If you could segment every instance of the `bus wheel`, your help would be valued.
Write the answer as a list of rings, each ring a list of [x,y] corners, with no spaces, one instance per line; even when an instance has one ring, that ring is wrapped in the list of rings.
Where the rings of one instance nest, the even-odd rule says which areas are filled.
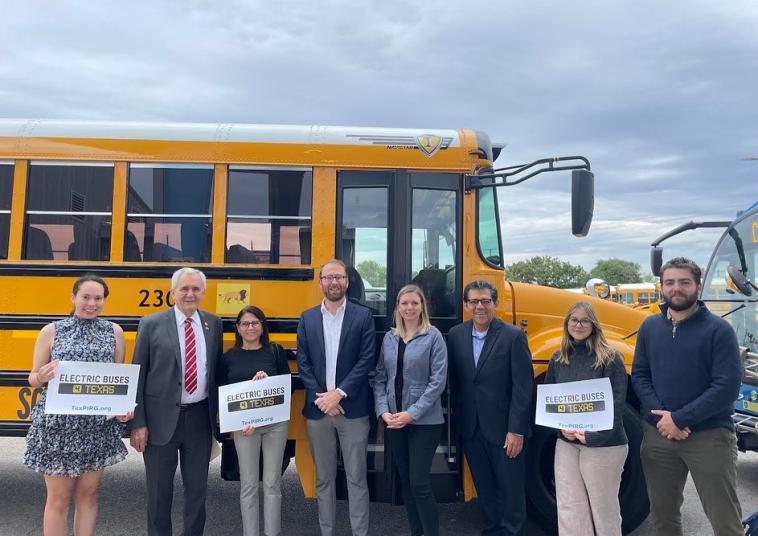
[[[557,534],[557,511],[553,465],[556,437],[556,430],[535,426],[527,447],[526,456],[526,489],[528,518],[550,534]]]
[[[240,481],[239,466],[239,462],[233,440],[227,439],[222,442],[221,469],[221,476],[223,480],[230,481]],[[295,440],[288,440],[285,446],[282,462],[281,474],[284,474],[289,465],[291,460],[295,453]],[[261,451],[259,467],[263,467],[263,455]],[[262,479],[262,469],[260,473]]]
[[[629,533],[639,526],[647,518],[649,511],[649,505],[645,479],[642,468],[640,456],[640,448],[642,440],[642,420],[640,414],[631,406],[627,404],[625,408],[624,419],[624,425],[629,443],[629,451],[623,472],[619,495],[621,503],[622,523],[623,533]]]
[[[528,445],[526,456],[527,473],[526,482],[527,503],[529,518],[548,533],[557,534],[557,509],[555,495],[555,485],[553,468],[556,437],[555,430],[536,426]],[[642,436],[641,420],[639,415],[631,406],[627,405],[623,416],[625,429],[629,442],[629,454],[625,465],[619,494],[623,521],[622,528],[625,534],[631,532],[643,522],[648,514],[649,506],[639,453]]]

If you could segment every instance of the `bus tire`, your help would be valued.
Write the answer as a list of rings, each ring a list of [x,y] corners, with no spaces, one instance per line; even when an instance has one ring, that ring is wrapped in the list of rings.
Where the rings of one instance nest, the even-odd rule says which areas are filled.
[[[526,456],[527,475],[526,484],[527,504],[529,519],[550,534],[557,534],[557,510],[553,467],[556,437],[555,430],[536,426],[533,434],[529,441]],[[627,403],[623,416],[625,429],[629,442],[629,451],[623,473],[619,494],[623,521],[622,526],[624,535],[631,532],[645,520],[649,511],[647,492],[639,454],[642,437],[642,425],[639,413]]]
[[[639,526],[647,517],[649,513],[649,504],[645,480],[640,457],[640,450],[643,432],[641,415],[628,403],[625,407],[624,420],[625,431],[629,442],[629,452],[625,465],[619,493],[622,516],[622,530],[624,534],[631,532]]]
[[[222,479],[228,481],[240,481],[239,466],[239,462],[233,440],[227,439],[220,444],[222,449],[220,470]],[[285,446],[282,462],[281,473],[283,475],[287,469],[294,454],[295,450],[295,440],[288,440]],[[259,467],[263,467],[263,456],[261,452],[260,458]],[[262,478],[262,469],[260,472],[260,478]]]

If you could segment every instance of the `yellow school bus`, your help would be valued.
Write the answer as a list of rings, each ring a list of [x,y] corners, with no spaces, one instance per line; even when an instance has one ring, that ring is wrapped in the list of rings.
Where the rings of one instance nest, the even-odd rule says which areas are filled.
[[[614,299],[620,303],[636,307],[652,305],[658,303],[660,299],[660,283],[628,283],[616,285],[616,294]]]
[[[322,300],[317,281],[318,267],[330,258],[340,258],[349,266],[349,297],[372,309],[379,336],[390,328],[394,297],[398,289],[412,280],[426,292],[433,322],[444,333],[463,319],[462,288],[470,279],[488,279],[500,294],[499,316],[527,332],[537,379],[543,376],[548,358],[560,345],[562,316],[578,296],[567,292],[509,281],[505,278],[500,222],[509,216],[499,210],[498,191],[546,171],[573,170],[575,234],[586,234],[592,214],[592,186],[588,160],[578,157],[541,160],[525,165],[492,170],[499,151],[484,133],[468,130],[363,128],[224,124],[125,123],[23,120],[0,120],[0,415],[0,434],[23,435],[38,392],[27,385],[33,344],[42,326],[69,313],[71,282],[83,272],[95,272],[107,279],[111,292],[103,314],[125,328],[129,359],[140,317],[170,307],[169,278],[179,266],[193,266],[205,271],[209,283],[202,307],[225,318],[225,345],[231,346],[235,313],[246,304],[260,305],[270,319],[273,339],[293,349],[299,313]],[[432,468],[435,492],[440,501],[467,500],[476,496],[457,443],[449,391],[443,397],[447,426]],[[553,434],[537,428],[528,446],[530,516],[547,528],[555,525],[555,502],[552,475]],[[647,503],[638,461],[639,422],[632,394],[625,421],[632,445],[621,491],[626,530],[633,528],[646,517]],[[631,363],[635,331],[645,314],[607,301],[593,299],[608,336]],[[300,410],[304,392],[297,390],[293,402],[287,454],[294,455],[305,495],[315,496],[315,478]],[[386,476],[382,430],[372,425],[368,462],[371,499],[397,502],[400,493],[393,479]]]

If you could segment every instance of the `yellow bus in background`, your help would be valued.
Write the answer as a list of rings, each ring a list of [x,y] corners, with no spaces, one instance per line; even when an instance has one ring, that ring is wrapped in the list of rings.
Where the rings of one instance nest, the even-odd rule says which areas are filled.
[[[591,278],[583,288],[567,289],[573,292],[596,297],[633,307],[650,308],[656,306],[660,300],[660,283],[626,283],[615,285],[610,285],[602,279],[598,278]]]
[[[615,292],[613,296],[614,301],[635,307],[657,304],[660,300],[660,283],[629,283],[625,284],[620,284],[615,286]]]
[[[233,318],[243,305],[258,304],[270,318],[272,339],[294,349],[298,316],[322,298],[316,281],[320,264],[337,256],[349,266],[349,297],[372,309],[379,338],[389,328],[397,290],[412,280],[425,290],[433,323],[444,333],[463,319],[462,288],[471,279],[487,279],[497,287],[500,298],[498,316],[527,332],[537,378],[543,377],[548,359],[560,345],[563,315],[578,296],[568,292],[506,280],[500,222],[509,215],[500,211],[498,191],[545,171],[573,170],[578,193],[574,198],[574,233],[586,234],[593,209],[588,161],[578,156],[492,170],[499,149],[478,131],[217,124],[133,123],[21,120],[0,120],[0,381],[0,435],[24,435],[37,391],[27,385],[33,344],[42,326],[69,313],[71,282],[83,272],[93,271],[107,279],[111,292],[103,314],[125,328],[129,359],[140,317],[170,307],[169,278],[181,265],[203,269],[209,282],[202,308],[224,317],[226,348],[233,343]],[[439,501],[468,500],[476,496],[456,439],[456,427],[449,390],[443,397],[447,426],[432,468],[435,492]],[[530,517],[545,527],[554,528],[556,511],[552,474],[554,433],[537,428],[528,447]],[[631,449],[621,489],[625,531],[631,530],[647,516],[647,501],[638,456],[640,429],[632,392],[625,418]],[[646,314],[610,302],[587,297],[594,302],[608,337],[631,364],[636,330]],[[315,476],[300,411],[304,395],[292,361],[294,393],[287,455],[294,456],[305,495],[315,497]],[[398,502],[399,488],[386,474],[382,429],[372,425],[368,462],[371,499]]]

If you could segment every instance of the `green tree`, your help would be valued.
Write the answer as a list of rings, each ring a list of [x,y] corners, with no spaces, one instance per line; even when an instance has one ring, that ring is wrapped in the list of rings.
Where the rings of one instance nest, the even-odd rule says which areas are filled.
[[[638,263],[617,258],[599,259],[590,272],[591,277],[604,279],[610,285],[616,285],[626,283],[642,283],[641,268]]]
[[[378,262],[369,259],[361,262],[356,265],[356,268],[362,278],[369,282],[373,287],[382,288],[386,287],[386,266],[381,266]]]
[[[572,264],[554,257],[546,256],[536,256],[525,260],[512,263],[506,267],[507,276],[510,280],[536,284],[558,288],[570,288],[583,287],[589,278],[589,274],[581,266]]]
[[[647,283],[655,283],[658,281],[658,277],[657,277],[651,273],[646,273],[648,274],[643,274],[642,278],[642,282]]]

